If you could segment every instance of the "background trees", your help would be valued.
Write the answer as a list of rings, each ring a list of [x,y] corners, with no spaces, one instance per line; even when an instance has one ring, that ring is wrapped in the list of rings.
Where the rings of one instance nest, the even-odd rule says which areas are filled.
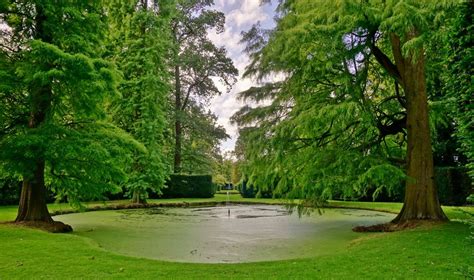
[[[145,202],[148,189],[159,193],[169,172],[164,152],[164,131],[167,125],[166,116],[168,94],[171,89],[169,70],[170,61],[168,59],[172,54],[172,44],[169,24],[174,11],[174,6],[156,1],[115,1],[109,6],[110,20],[110,47],[113,51],[110,55],[123,74],[123,79],[119,87],[121,98],[116,100],[111,107],[114,122],[146,147],[146,152],[136,152],[133,156],[133,161],[127,172],[129,176],[126,185],[133,202],[137,203]]]
[[[207,38],[208,28],[222,29],[224,20],[222,13],[208,10],[213,1],[154,1],[132,0],[127,1],[60,3],[45,1],[0,1],[0,8],[0,130],[0,177],[2,182],[23,182],[18,221],[33,221],[52,222],[46,206],[46,192],[55,192],[57,199],[66,199],[79,207],[81,201],[103,198],[102,193],[113,193],[125,188],[135,202],[145,202],[148,189],[158,194],[173,167],[167,159],[176,146],[168,140],[173,135],[167,126],[172,123],[177,129],[179,170],[190,173],[212,173],[219,155],[218,142],[228,137],[223,127],[217,125],[216,116],[204,109],[210,97],[220,93],[215,83],[216,78],[229,87],[234,83],[237,72],[224,49],[215,47]],[[173,95],[172,73],[178,74]],[[171,114],[173,121],[166,122]],[[171,95],[175,106],[170,104]],[[182,153],[185,161],[181,164]]]
[[[177,13],[172,21],[172,29],[175,46],[175,60],[173,65],[174,73],[173,111],[174,115],[174,157],[173,164],[175,173],[190,171],[190,169],[183,170],[183,161],[196,162],[196,158],[202,158],[203,155],[213,153],[212,148],[203,153],[202,148],[196,141],[206,135],[204,139],[224,140],[227,136],[221,127],[216,126],[215,117],[210,113],[206,113],[204,107],[210,98],[221,93],[214,81],[218,80],[229,88],[234,84],[238,73],[231,59],[227,57],[226,50],[215,46],[207,37],[208,31],[214,28],[218,32],[222,32],[225,19],[223,13],[209,9],[213,2],[208,0],[179,0],[177,6]],[[200,127],[195,126],[200,121]]]

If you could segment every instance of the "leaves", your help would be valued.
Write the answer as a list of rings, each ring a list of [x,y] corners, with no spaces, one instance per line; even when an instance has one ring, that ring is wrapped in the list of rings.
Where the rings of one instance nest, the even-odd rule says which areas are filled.
[[[273,190],[274,195],[303,198],[309,201],[319,201],[330,198],[350,198],[365,195],[369,189],[375,189],[374,198],[383,190],[389,193],[400,192],[405,176],[403,171],[406,151],[406,105],[403,89],[393,77],[398,70],[392,62],[391,37],[400,38],[404,55],[413,58],[419,57],[415,53],[424,53],[427,45],[433,40],[443,23],[441,19],[449,16],[448,10],[453,6],[453,1],[349,1],[345,0],[327,1],[298,1],[286,0],[280,5],[281,15],[274,30],[261,30],[257,24],[242,35],[252,62],[246,68],[246,75],[261,81],[261,85],[240,93],[242,99],[257,102],[253,106],[247,105],[234,115],[233,120],[241,127],[237,148],[237,155],[243,170],[245,180],[263,190]],[[439,127],[447,121],[441,117],[446,104],[433,102],[433,126]],[[280,75],[281,81],[269,83],[264,79]],[[393,67],[392,72],[386,71],[390,63]]]
[[[140,152],[146,152],[145,147],[130,136],[108,122],[105,108],[107,103],[117,96],[117,87],[120,75],[113,64],[101,58],[103,49],[100,47],[107,31],[102,3],[96,2],[65,3],[58,5],[53,1],[32,1],[14,2],[9,6],[15,17],[1,17],[12,31],[6,39],[13,48],[1,48],[2,67],[0,72],[7,78],[0,81],[0,95],[5,108],[0,119],[0,168],[3,175],[31,177],[37,161],[46,161],[46,181],[50,188],[54,190],[59,198],[67,197],[70,202],[76,205],[81,201],[101,197],[103,192],[113,190],[128,177],[123,168],[130,162],[130,154]]]

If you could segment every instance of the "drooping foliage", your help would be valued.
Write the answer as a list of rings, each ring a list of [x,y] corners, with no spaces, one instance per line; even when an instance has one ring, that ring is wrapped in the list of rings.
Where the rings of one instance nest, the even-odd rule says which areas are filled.
[[[263,30],[257,25],[242,35],[251,60],[245,74],[262,82],[260,87],[252,88],[240,94],[242,99],[260,103],[257,107],[246,106],[234,115],[234,120],[242,127],[239,140],[244,171],[251,184],[293,197],[299,197],[316,203],[332,197],[343,198],[363,196],[370,189],[374,196],[381,192],[393,192],[407,181],[404,213],[399,219],[444,219],[436,194],[433,179],[433,162],[427,104],[425,65],[431,62],[424,50],[436,35],[448,15],[447,11],[455,5],[454,1],[289,1],[281,1],[277,26],[274,30]],[[414,202],[412,194],[425,189],[431,189],[423,201]]]
[[[167,3],[144,1],[114,1],[110,6],[111,37],[110,44],[113,50],[111,55],[123,74],[123,80],[119,87],[121,97],[113,102],[112,109],[114,122],[131,135],[146,147],[145,153],[134,153],[133,161],[128,170],[129,178],[125,186],[135,202],[144,202],[148,190],[159,192],[169,171],[164,154],[164,132],[166,125],[167,98],[170,91],[169,58],[172,54],[172,45],[170,29],[170,20],[174,11],[173,0]]]
[[[105,50],[102,45],[107,28],[102,2],[81,1],[64,3],[58,6],[57,1],[38,1],[9,1],[0,9],[0,21],[3,26],[0,53],[0,113],[0,174],[22,178],[23,189],[18,220],[49,220],[47,212],[39,213],[38,208],[46,209],[41,193],[45,183],[60,197],[66,197],[72,202],[100,197],[104,191],[114,191],[117,185],[126,178],[123,168],[128,160],[130,150],[143,150],[143,147],[122,131],[107,121],[104,104],[116,98],[119,75],[114,65],[101,58]],[[32,206],[38,199],[43,206]]]

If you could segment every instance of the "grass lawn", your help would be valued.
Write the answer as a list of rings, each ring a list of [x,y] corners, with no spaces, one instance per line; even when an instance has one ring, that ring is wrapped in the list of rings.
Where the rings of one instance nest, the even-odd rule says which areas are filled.
[[[462,273],[468,266],[473,264],[473,244],[468,238],[470,230],[468,226],[458,222],[450,222],[444,224],[400,232],[369,235],[363,233],[342,252],[331,252],[318,258],[268,262],[237,264],[194,264],[165,262],[122,256],[104,250],[88,239],[71,234],[52,234],[36,230],[16,227],[8,225],[0,225],[0,279],[72,279],[204,279],[464,279]],[[391,203],[340,202],[332,201],[329,205],[339,207],[366,208],[397,212],[402,204]],[[0,207],[0,220],[10,220],[14,218],[17,207]],[[445,211],[450,218],[461,218],[465,215],[454,207],[446,207]],[[246,201],[276,203],[281,201],[267,199],[243,199],[237,196],[232,196],[231,201]],[[212,199],[185,200],[186,202],[217,201],[226,201],[226,195],[218,195]],[[69,209],[65,204],[54,204],[49,207],[51,211]],[[165,200],[169,203],[183,202],[183,199]],[[87,207],[94,207],[102,203],[89,203]],[[126,201],[114,201],[107,204],[120,204]],[[467,207],[463,210],[472,212],[472,208]],[[154,200],[155,204],[164,200]]]

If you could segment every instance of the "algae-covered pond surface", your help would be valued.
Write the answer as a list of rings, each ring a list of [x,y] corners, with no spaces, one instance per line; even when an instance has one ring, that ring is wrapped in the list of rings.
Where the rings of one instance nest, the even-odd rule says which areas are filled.
[[[393,214],[364,210],[342,209],[324,209],[321,216],[316,210],[309,215],[300,216],[287,210],[284,206],[270,205],[231,205],[227,206],[190,208],[156,208],[110,211],[100,211],[56,216],[54,220],[60,220],[73,226],[75,234],[92,239],[105,249],[124,255],[179,262],[226,263],[247,262],[312,257],[347,248],[350,241],[360,236],[360,234],[352,232],[351,228],[358,225],[368,225],[387,222],[394,218]]]

